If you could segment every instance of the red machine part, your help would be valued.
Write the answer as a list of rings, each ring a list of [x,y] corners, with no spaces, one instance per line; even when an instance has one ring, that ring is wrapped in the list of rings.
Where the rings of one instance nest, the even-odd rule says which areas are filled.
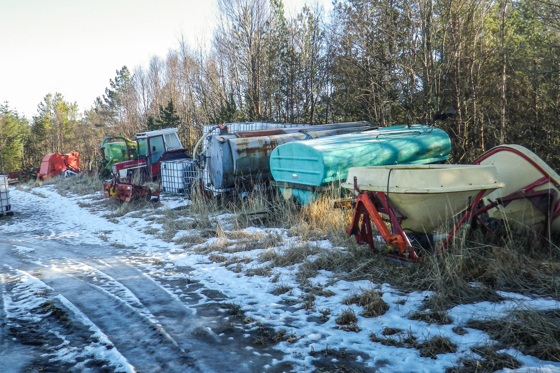
[[[119,183],[114,177],[112,180],[104,183],[103,188],[105,198],[112,198],[116,199],[120,202],[128,202],[136,200],[142,200],[151,201],[154,196],[156,201],[158,202],[161,190],[157,189],[153,192],[149,187],[125,183]]]
[[[41,167],[38,175],[40,179],[44,179],[48,177],[52,177],[56,175],[60,174],[66,170],[66,166],[62,157],[61,153],[52,153],[54,154],[49,154],[44,157],[42,161]]]
[[[371,223],[372,221],[383,238],[390,252],[387,255],[401,260],[415,262],[419,259],[406,234],[402,229],[400,225],[402,217],[398,217],[394,209],[390,206],[384,193],[372,192],[359,192],[356,202],[351,226],[347,228],[347,233],[355,236],[358,244],[368,243],[369,248],[373,251],[377,251],[374,244]],[[389,217],[394,233],[391,233],[379,213],[383,213]]]
[[[48,177],[53,177],[57,175],[61,174],[67,170],[70,170],[78,174],[81,171],[79,167],[80,161],[79,152],[73,151],[67,154],[54,153],[46,155],[43,159],[38,175],[39,179],[45,179]]]
[[[63,157],[67,168],[77,173],[81,171],[79,167],[79,166],[81,162],[80,157],[78,152],[74,151],[64,155]]]

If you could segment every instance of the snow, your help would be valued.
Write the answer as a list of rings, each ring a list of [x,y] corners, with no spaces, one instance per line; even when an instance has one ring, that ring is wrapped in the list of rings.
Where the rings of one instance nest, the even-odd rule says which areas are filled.
[[[12,210],[24,210],[28,204],[40,204],[42,209],[63,217],[63,232],[56,235],[54,229],[43,232],[44,240],[56,238],[75,245],[112,243],[134,248],[135,252],[147,255],[156,260],[166,262],[162,270],[145,264],[145,273],[152,275],[169,273],[179,266],[193,268],[188,276],[197,280],[207,288],[218,290],[243,309],[245,316],[272,328],[295,334],[298,339],[294,343],[280,342],[275,347],[283,352],[283,360],[273,360],[273,364],[291,361],[298,371],[305,372],[315,369],[311,363],[314,358],[309,352],[335,348],[352,350],[359,353],[355,360],[381,372],[441,372],[456,363],[459,358],[471,355],[469,347],[489,342],[490,338],[482,331],[471,329],[464,335],[456,335],[452,329],[473,318],[498,317],[513,309],[552,309],[560,306],[558,301],[503,292],[499,294],[506,299],[498,303],[483,302],[456,306],[447,313],[454,320],[452,325],[437,325],[411,320],[406,316],[418,309],[430,292],[401,293],[387,284],[377,284],[366,281],[334,281],[331,273],[323,271],[309,281],[315,286],[320,285],[334,296],[316,296],[314,312],[298,309],[287,310],[282,298],[296,299],[302,292],[295,281],[295,267],[274,267],[278,282],[272,283],[270,277],[242,275],[208,259],[208,255],[196,250],[220,243],[221,238],[213,237],[187,251],[172,242],[167,242],[144,232],[148,228],[159,229],[159,224],[139,218],[133,212],[116,219],[116,224],[105,217],[106,211],[92,211],[77,204],[96,200],[72,195],[61,197],[52,186],[42,186],[40,192],[45,198],[23,190],[11,189]],[[437,335],[447,337],[458,346],[457,353],[441,354],[435,359],[421,357],[416,349],[392,347],[372,342],[369,337],[371,332],[379,336],[386,326],[410,331],[420,342]],[[98,345],[91,345],[89,353],[94,355],[103,353],[102,358],[126,372],[132,372],[136,370],[116,348],[100,350],[99,345],[111,345],[111,341],[77,307],[60,295],[58,300],[66,305],[99,339]],[[84,276],[92,276],[100,287],[123,300],[132,308],[142,310],[142,304],[134,295],[116,281],[91,267],[76,264],[69,258],[60,258],[67,261],[65,270],[82,272]],[[360,317],[361,307],[342,304],[349,295],[360,293],[363,289],[379,289],[384,300],[390,307],[386,314],[373,318]],[[517,370],[505,369],[502,372],[560,372],[560,364],[536,359],[514,350],[504,350],[524,364]],[[353,309],[358,319],[359,333],[349,332],[336,328],[335,318],[348,308]],[[280,251],[298,243],[298,237],[288,237],[285,230],[250,227],[245,230],[247,234],[280,234],[285,240],[273,250]],[[25,310],[37,306],[41,299],[31,298],[17,301],[4,297],[4,311],[25,314]],[[191,203],[187,200],[163,195],[162,205],[155,213],[164,217],[166,209],[181,208]],[[245,256],[252,260],[244,269],[260,267],[258,257],[268,249],[256,249],[232,254],[224,253],[224,257]],[[26,293],[31,294],[42,290],[41,285],[33,276],[22,274],[23,282],[17,285],[25,288]],[[309,316],[320,317],[320,310],[329,310],[331,316],[326,323],[311,321]],[[280,284],[294,289],[289,293],[277,296],[270,292]],[[342,251],[325,239],[314,243],[323,248]],[[74,354],[61,346],[57,358],[64,359]],[[3,225],[4,232],[19,232],[21,225]],[[170,289],[169,294],[180,300],[183,292]],[[196,233],[183,230],[174,239]],[[201,303],[209,301],[207,296],[200,292]],[[26,247],[20,246],[16,250],[29,251]],[[145,317],[150,318],[150,314],[146,310]],[[221,221],[227,221],[227,217],[221,217]]]

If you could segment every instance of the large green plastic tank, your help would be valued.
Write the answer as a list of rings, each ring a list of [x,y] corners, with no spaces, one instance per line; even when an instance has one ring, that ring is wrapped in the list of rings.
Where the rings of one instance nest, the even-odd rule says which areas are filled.
[[[429,126],[420,125],[387,127],[376,130],[296,142],[281,145],[274,149],[270,158],[270,167],[275,183],[279,187],[286,199],[293,197],[301,204],[306,205],[313,202],[318,192],[327,188],[332,182],[340,182],[346,179],[349,168],[354,167],[400,164],[424,164],[441,162],[447,160],[451,146],[449,137],[443,130]]]
[[[138,159],[137,145],[136,142],[131,141],[127,139],[123,142],[105,142],[114,138],[110,137],[106,137],[102,142],[100,148],[103,153],[104,159],[104,163],[102,172],[106,174],[105,176],[111,175],[112,169],[112,164],[120,162],[130,160],[134,160]],[[118,138],[124,138],[119,136]]]

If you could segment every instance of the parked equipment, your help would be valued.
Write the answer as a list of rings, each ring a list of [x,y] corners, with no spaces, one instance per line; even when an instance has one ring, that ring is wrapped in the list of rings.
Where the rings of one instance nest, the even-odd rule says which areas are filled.
[[[505,182],[505,187],[490,194],[483,200],[485,206],[475,213],[477,216],[487,211],[490,218],[511,222],[516,222],[540,232],[544,237],[549,238],[552,233],[560,233],[560,176],[538,156],[525,147],[518,145],[501,145],[490,150],[473,163],[481,165],[492,165],[497,168],[500,181]]]
[[[23,182],[25,180],[36,179],[39,171],[37,168],[28,168],[19,171],[13,172],[7,174],[9,185],[14,184],[19,182]]]
[[[190,197],[193,184],[198,178],[198,171],[195,164],[192,159],[177,159],[179,160],[165,161],[161,163],[161,188],[163,193],[180,194]]]
[[[9,192],[8,178],[7,175],[0,175],[0,217],[5,215],[9,216],[14,214],[11,208]]]
[[[270,159],[270,167],[274,180],[274,184],[278,186],[286,199],[293,197],[302,205],[307,205],[314,201],[318,192],[328,188],[332,183],[345,181],[349,168],[354,167],[399,164],[424,164],[441,162],[447,160],[451,146],[450,138],[443,130],[429,126],[421,125],[387,127],[369,131],[295,142],[279,146],[273,150]]]
[[[355,236],[358,243],[367,243],[371,249],[376,250],[370,221],[374,223],[387,245],[388,255],[401,260],[412,261],[420,260],[415,248],[422,241],[438,251],[443,251],[461,227],[482,227],[487,231],[492,232],[490,221],[517,223],[534,229],[550,240],[551,233],[560,233],[560,176],[530,150],[518,145],[501,145],[484,154],[472,165],[448,165],[365,167],[351,168],[343,187],[354,190],[357,194],[352,225],[347,229],[348,233]],[[435,229],[451,217],[457,217],[453,227],[439,247],[433,245],[432,234]],[[392,231],[388,229],[382,217],[390,223]]]
[[[372,130],[376,128],[372,122],[351,122],[322,125],[293,125],[293,127],[277,128],[270,128],[258,130],[237,132],[230,132],[228,126],[222,126],[220,133],[210,137],[204,153],[210,180],[214,188],[219,189],[233,188],[239,180],[250,180],[271,178],[269,158],[273,150],[280,145],[304,140],[338,135],[362,131]]]
[[[67,154],[54,153],[46,155],[43,159],[38,175],[38,178],[43,180],[49,177],[53,177],[59,175],[69,176],[78,174],[82,171],[79,167],[81,160],[78,152],[74,151]]]
[[[161,175],[162,165],[170,161],[182,159],[187,161],[186,151],[183,147],[177,134],[178,130],[176,127],[167,129],[138,133],[136,146],[137,154],[137,158],[115,163],[112,166],[112,172],[113,176],[112,180],[105,182],[103,186],[104,194],[106,198],[114,198],[120,201],[129,202],[136,199],[159,199],[160,189],[153,191],[148,187],[139,185],[133,183],[134,175],[138,176],[138,181],[145,180],[153,180],[160,179]],[[132,149],[131,144],[126,144],[127,149]],[[131,153],[126,154],[129,158]]]
[[[159,179],[160,176],[161,162],[171,160],[188,158],[177,134],[178,128],[169,128],[167,129],[144,132],[136,134],[138,158],[112,164],[112,173],[118,177],[122,182],[124,178],[129,178],[135,173],[140,174],[144,179],[153,180]]]
[[[358,167],[349,169],[347,181],[342,186],[357,193],[354,213],[351,226],[347,229],[347,233],[355,236],[358,243],[367,243],[372,250],[376,250],[372,232],[371,221],[376,226],[387,246],[389,256],[408,261],[418,261],[414,239],[425,240],[429,244],[433,243],[432,234],[433,230],[454,216],[469,208],[470,213],[483,196],[499,188],[503,188],[504,184],[498,181],[498,172],[493,165],[396,165],[394,166]],[[391,224],[392,232],[388,230],[385,220]]]
[[[127,183],[120,183],[115,177],[110,181],[103,184],[104,198],[112,198],[116,199],[120,202],[130,202],[134,200],[158,201],[161,192],[160,188],[153,191],[149,187]]]

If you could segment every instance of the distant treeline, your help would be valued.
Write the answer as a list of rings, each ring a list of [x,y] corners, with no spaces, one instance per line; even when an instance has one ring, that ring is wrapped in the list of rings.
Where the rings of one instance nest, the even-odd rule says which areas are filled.
[[[218,0],[219,14],[210,48],[192,46],[183,41],[164,60],[154,57],[146,70],[121,68],[91,109],[81,113],[59,93],[47,94],[38,107],[38,114],[28,121],[22,118],[6,104],[0,107],[0,160],[5,171],[38,164],[45,153],[78,150],[85,159],[94,159],[102,137],[121,134],[132,137],[136,132],[168,126],[179,127],[182,140],[190,148],[201,135],[202,125],[241,121],[304,123],[324,123],[366,120],[377,122],[381,126],[431,122],[434,116],[454,110],[454,115],[435,124],[445,129],[454,141],[453,162],[469,162],[486,150],[501,143],[515,143],[527,146],[556,168],[560,165],[560,0],[358,0],[336,1],[330,15],[318,9],[304,7],[293,19],[287,17],[281,0]]]

